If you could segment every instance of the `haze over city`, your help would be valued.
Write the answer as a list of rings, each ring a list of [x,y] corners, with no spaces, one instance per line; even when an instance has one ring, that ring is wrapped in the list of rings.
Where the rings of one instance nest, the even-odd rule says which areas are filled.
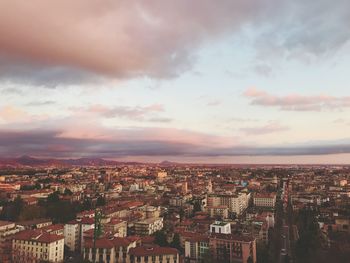
[[[0,0],[0,155],[5,158],[26,155],[42,158],[66,158],[97,157],[115,160],[157,162],[165,160],[189,163],[277,163],[348,164],[350,159],[350,98],[348,84],[350,80],[350,56],[349,33],[350,3],[344,0],[333,1],[323,0],[315,1],[257,0],[213,1],[207,0],[181,1],[114,1],[110,0],[10,1]]]

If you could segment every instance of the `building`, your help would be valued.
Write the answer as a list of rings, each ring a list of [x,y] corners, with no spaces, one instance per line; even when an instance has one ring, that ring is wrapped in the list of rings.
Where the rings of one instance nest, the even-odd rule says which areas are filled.
[[[161,217],[157,218],[149,218],[135,223],[135,234],[138,235],[151,235],[157,231],[161,230],[163,227],[163,218]]]
[[[256,263],[256,242],[254,238],[242,236],[238,236],[231,234],[227,234],[211,233],[209,240],[210,255],[213,262],[239,263],[247,263],[250,261]]]
[[[105,237],[97,239],[95,244],[96,252],[96,256],[94,253],[94,244],[92,236],[88,239],[87,239],[84,245],[83,252],[83,257],[88,260],[94,262],[94,258],[96,262],[111,263],[121,263],[130,262],[129,257],[129,250],[137,246],[139,241],[138,239],[129,237],[121,238],[115,237]]]
[[[181,188],[182,194],[187,194],[188,192],[188,185],[187,181],[183,181],[185,182],[182,182]]]
[[[121,220],[117,218],[103,218],[101,221],[102,227],[105,233],[106,232],[110,232],[114,234],[114,236],[121,237],[126,237],[127,235],[127,221]]]
[[[163,181],[167,176],[167,172],[163,171],[161,171],[157,173],[157,177],[158,181]]]
[[[276,203],[276,194],[263,193],[259,193],[255,195],[253,199],[254,206],[259,207],[274,208]]]
[[[79,223],[75,220],[73,220],[64,225],[64,238],[65,236],[64,242],[67,247],[68,247],[70,251],[78,251],[80,247],[80,227]]]
[[[150,247],[140,246],[130,249],[129,254],[130,259],[129,263],[145,263],[149,262],[160,263],[179,263],[179,254],[176,248],[154,246]]]
[[[231,234],[231,227],[230,223],[220,222],[222,221],[215,221],[214,223],[210,225],[210,233],[218,233],[227,234]]]
[[[226,206],[229,210],[230,214],[233,215],[239,216],[240,215],[245,211],[249,204],[250,197],[250,193],[245,193],[244,192],[235,194],[229,193],[222,193],[218,194],[218,193],[209,194],[207,200],[207,205],[213,207],[222,206]]]
[[[94,228],[94,218],[90,217],[81,217],[83,218],[78,218],[69,222],[64,225],[64,230],[65,244],[70,250],[71,251],[80,251],[83,245],[83,233],[88,230]]]
[[[47,219],[39,218],[41,219],[37,219],[31,220],[18,222],[17,224],[18,226],[23,228],[24,229],[39,229],[47,226],[52,225],[52,220],[48,219]]]
[[[160,207],[148,206],[147,206],[145,210],[146,212],[146,218],[158,218],[160,215]]]
[[[34,262],[39,260],[51,262],[63,262],[64,256],[64,236],[62,235],[50,234],[44,231],[38,230],[25,230],[14,234],[12,242],[12,249],[13,251],[12,256],[13,262],[17,263],[26,262]]]
[[[229,217],[229,209],[225,206],[208,206],[206,207],[208,214],[209,214],[211,218],[218,218],[225,219]]]
[[[209,256],[209,240],[208,236],[204,236],[198,235],[197,236],[189,238],[185,241],[185,262],[190,263],[197,263],[201,262],[206,258]]]
[[[0,262],[6,263],[11,261],[12,245],[12,235],[20,231],[14,222],[4,221],[0,221]]]
[[[207,186],[207,191],[208,193],[212,193],[213,189],[212,181],[210,179]]]

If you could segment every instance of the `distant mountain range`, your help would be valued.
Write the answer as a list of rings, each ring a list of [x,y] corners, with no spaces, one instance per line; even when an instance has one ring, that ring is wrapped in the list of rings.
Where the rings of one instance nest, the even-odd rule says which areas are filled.
[[[31,167],[50,166],[109,166],[127,164],[131,165],[134,164],[141,164],[136,162],[120,162],[111,160],[107,160],[100,158],[89,158],[67,159],[61,159],[47,158],[49,159],[41,158],[36,158],[29,156],[25,155],[17,158],[0,158],[0,167],[12,166],[15,167],[27,166]]]

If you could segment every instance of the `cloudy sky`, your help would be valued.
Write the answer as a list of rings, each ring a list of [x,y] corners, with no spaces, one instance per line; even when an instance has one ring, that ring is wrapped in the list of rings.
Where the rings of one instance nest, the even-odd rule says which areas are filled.
[[[122,160],[245,163],[350,163],[350,26],[350,2],[345,0],[292,1],[284,0],[148,0],[143,1],[121,0],[30,0],[0,0],[0,155],[4,157],[26,155],[57,158],[91,156]]]

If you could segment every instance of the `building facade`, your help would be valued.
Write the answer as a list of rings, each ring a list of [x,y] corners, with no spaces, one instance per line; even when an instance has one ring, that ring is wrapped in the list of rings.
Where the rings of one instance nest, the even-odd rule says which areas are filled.
[[[50,262],[63,262],[64,258],[64,236],[60,235],[51,234],[38,230],[24,230],[14,235],[12,241],[12,259],[14,263],[31,262],[36,262],[40,260]]]
[[[136,222],[135,225],[135,234],[138,235],[144,236],[145,235],[151,235],[157,231],[162,230],[163,228],[163,218],[161,217],[157,218],[151,218]]]

